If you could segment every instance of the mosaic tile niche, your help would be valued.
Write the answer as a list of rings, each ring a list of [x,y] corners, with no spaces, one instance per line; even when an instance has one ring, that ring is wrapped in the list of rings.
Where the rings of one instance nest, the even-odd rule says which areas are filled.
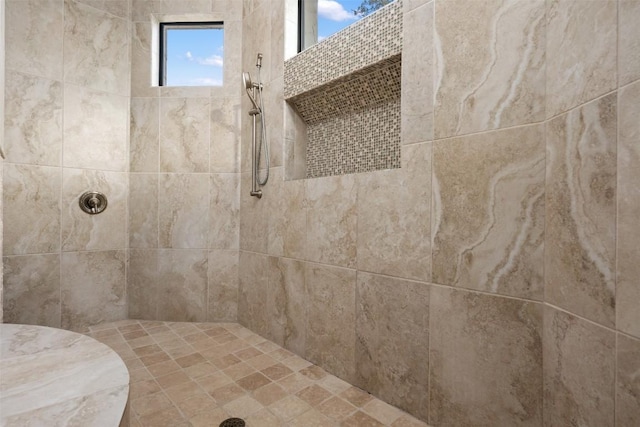
[[[289,115],[295,118],[287,122],[289,138],[286,142],[287,152],[292,153],[286,160],[287,179],[311,178],[396,168],[400,168],[400,119],[402,24],[402,3],[398,0],[306,50],[285,62],[284,79],[284,93]]]

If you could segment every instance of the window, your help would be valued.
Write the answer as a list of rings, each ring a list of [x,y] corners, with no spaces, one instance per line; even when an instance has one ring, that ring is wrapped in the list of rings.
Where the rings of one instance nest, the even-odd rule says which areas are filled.
[[[159,76],[158,85],[163,86],[223,86],[223,59],[224,31],[222,22],[160,22],[159,27],[159,43],[160,47]]]
[[[298,0],[298,21],[299,25],[298,34],[298,52],[308,48],[357,21],[368,14],[373,12],[381,7],[392,2],[392,0]]]

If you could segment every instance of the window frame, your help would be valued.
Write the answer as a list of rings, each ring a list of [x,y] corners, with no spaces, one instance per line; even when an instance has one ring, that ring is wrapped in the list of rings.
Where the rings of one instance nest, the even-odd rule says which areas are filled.
[[[166,85],[167,71],[167,32],[172,29],[220,29],[224,31],[224,21],[204,21],[200,22],[182,21],[172,21],[170,22],[159,22],[159,56],[158,79],[158,86],[163,87],[171,87]]]

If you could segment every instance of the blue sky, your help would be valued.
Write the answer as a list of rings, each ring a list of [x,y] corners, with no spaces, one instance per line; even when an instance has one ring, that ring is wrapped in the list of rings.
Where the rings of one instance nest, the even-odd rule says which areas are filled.
[[[224,38],[222,29],[174,29],[167,31],[167,86],[221,86],[223,79],[223,54]]]
[[[191,29],[173,29],[167,31],[167,67],[166,86],[221,86],[223,81],[223,29]],[[360,5],[363,0],[318,0],[318,35],[321,40],[357,21],[358,17],[351,12]]]

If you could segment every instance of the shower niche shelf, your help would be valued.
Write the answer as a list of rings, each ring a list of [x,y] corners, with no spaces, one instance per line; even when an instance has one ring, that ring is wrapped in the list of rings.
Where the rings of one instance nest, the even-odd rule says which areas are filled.
[[[285,178],[289,180],[400,168],[400,116],[402,25],[402,3],[396,1],[286,61],[284,69],[284,96],[286,103],[285,132]]]

